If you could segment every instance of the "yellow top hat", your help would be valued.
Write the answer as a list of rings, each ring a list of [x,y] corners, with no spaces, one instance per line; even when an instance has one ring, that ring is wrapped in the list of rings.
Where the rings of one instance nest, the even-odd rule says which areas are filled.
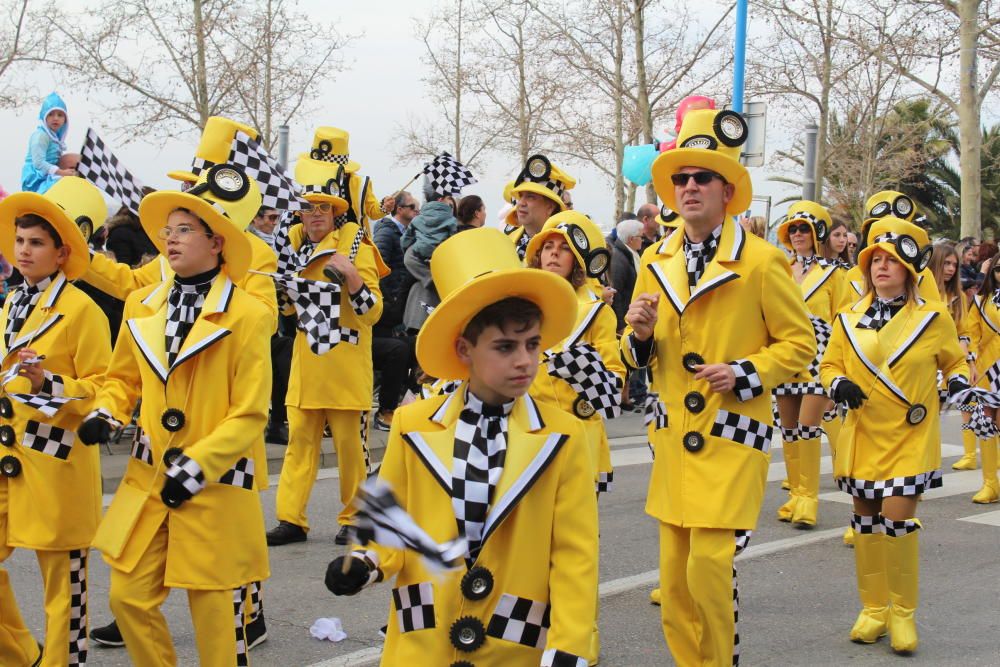
[[[255,140],[259,137],[257,131],[249,126],[221,116],[213,116],[207,120],[190,170],[180,170],[168,172],[167,177],[184,182],[196,182],[204,170],[217,164],[229,162],[233,141],[237,132],[242,131]]]
[[[455,350],[455,343],[473,317],[486,307],[507,298],[519,297],[537,304],[543,313],[541,328],[541,348],[546,349],[562,340],[571,333],[575,318],[564,316],[577,310],[577,296],[568,281],[553,273],[523,267],[513,246],[503,233],[493,228],[479,228],[452,236],[437,248],[431,258],[431,271],[435,286],[442,300],[425,321],[416,341],[416,355],[421,368],[436,378],[466,379],[469,370],[459,359]]]
[[[313,160],[329,162],[343,166],[346,172],[352,173],[360,170],[360,164],[350,159],[349,148],[349,133],[339,128],[329,127],[320,127],[315,130],[314,137],[309,156]]]
[[[818,203],[807,200],[802,200],[791,205],[785,217],[779,226],[776,232],[778,240],[789,250],[794,250],[790,240],[789,228],[795,223],[800,222],[808,223],[812,229],[814,250],[817,255],[822,255],[822,244],[826,239],[832,226],[832,220],[827,209]]]
[[[140,220],[147,234],[162,254],[166,255],[166,241],[159,237],[159,232],[166,224],[169,215],[178,208],[187,209],[197,216],[217,235],[224,238],[223,256],[227,274],[234,282],[240,280],[246,273],[251,261],[251,246],[244,232],[261,206],[262,198],[257,182],[246,174],[240,166],[221,162],[204,171],[192,188],[185,192],[171,191],[160,191],[152,193],[142,199],[139,209]]]
[[[734,111],[724,110],[699,109],[686,112],[677,140],[677,148],[663,152],[653,163],[651,170],[654,189],[666,206],[673,210],[679,210],[671,177],[685,167],[699,167],[718,173],[729,183],[735,185],[735,193],[727,208],[727,213],[733,215],[746,211],[752,201],[752,186],[748,172],[739,161],[740,149],[747,139],[748,127],[742,116]]]
[[[28,214],[35,214],[45,219],[57,232],[63,244],[70,248],[70,254],[62,269],[68,280],[73,280],[82,277],[88,270],[90,263],[89,247],[80,229],[81,224],[89,222],[92,229],[101,225],[107,217],[107,208],[104,197],[100,190],[90,182],[80,177],[61,177],[46,193],[20,192],[12,194],[0,201],[0,252],[13,263],[14,256],[15,219]]]
[[[918,216],[917,207],[910,197],[898,191],[887,190],[871,195],[865,205],[865,218],[862,223],[861,231],[863,238],[867,239],[869,229],[875,221],[886,216],[891,216],[911,222]],[[929,237],[924,233],[925,243],[929,242]]]
[[[528,158],[523,169],[515,180],[510,192],[514,195],[529,192],[545,197],[556,203],[560,212],[566,210],[566,206],[562,199],[563,192],[576,186],[576,180],[551,162],[545,155],[537,154]]]
[[[662,226],[672,229],[677,229],[681,226],[682,222],[678,213],[677,213],[666,206],[661,206],[659,215],[656,218],[656,222]]]
[[[312,159],[309,154],[302,154],[296,162],[295,179],[303,188],[302,197],[310,202],[317,203],[327,202],[332,204],[335,218],[348,210],[348,202],[341,196],[346,188],[344,179],[345,169],[342,165],[332,162]]]
[[[859,253],[858,264],[864,275],[869,275],[873,252],[878,249],[884,250],[897,258],[915,278],[927,267],[933,252],[933,245],[920,240],[921,236],[926,239],[926,232],[906,220],[890,215],[875,220],[870,228],[871,242]]]
[[[588,277],[595,278],[601,275],[609,266],[611,257],[599,228],[585,215],[577,211],[570,210],[558,213],[547,220],[538,234],[532,237],[528,244],[525,256],[528,261],[540,251],[546,239],[552,236],[561,236],[566,240],[578,263]]]

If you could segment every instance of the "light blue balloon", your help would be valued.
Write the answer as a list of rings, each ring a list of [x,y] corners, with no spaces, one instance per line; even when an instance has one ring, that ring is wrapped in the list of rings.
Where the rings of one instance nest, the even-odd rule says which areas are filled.
[[[660,153],[655,143],[636,146],[625,146],[622,170],[623,176],[631,182],[638,186],[644,186],[651,181],[651,166]]]

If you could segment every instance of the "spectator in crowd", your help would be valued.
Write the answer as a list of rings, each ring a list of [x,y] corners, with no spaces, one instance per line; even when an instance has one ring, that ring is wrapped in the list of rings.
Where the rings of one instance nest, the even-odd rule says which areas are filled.
[[[641,247],[639,252],[640,256],[644,250],[661,239],[661,227],[657,220],[660,210],[656,205],[647,203],[640,206],[636,213],[636,217],[643,227]]]
[[[66,138],[68,130],[68,114],[66,104],[58,94],[53,92],[44,99],[39,114],[39,125],[30,137],[27,153],[22,171],[21,190],[42,193],[47,191],[61,176],[76,176],[75,168],[79,160],[79,154],[66,153]]]
[[[565,206],[565,210],[573,210],[574,207],[571,194],[569,190],[564,190],[561,196],[561,198]]]
[[[605,240],[609,248],[613,246],[617,238],[618,238],[617,227],[613,227],[609,233],[605,238]],[[632,220],[636,220],[637,216],[633,213],[627,211],[622,214],[621,221]]]
[[[631,302],[640,264],[639,251],[643,241],[643,224],[637,219],[625,219],[616,226],[616,239],[612,247],[611,276],[611,285],[615,292],[611,306],[617,318],[617,329],[620,334],[625,328],[624,318]],[[622,397],[622,408],[627,411],[635,409],[635,402],[644,401],[646,392],[645,383],[645,368],[630,373]]]
[[[479,196],[475,195],[469,195],[464,197],[459,201],[457,209],[458,231],[465,231],[471,229],[482,227],[486,219],[486,211],[485,204]]]
[[[429,265],[429,259],[435,248],[457,230],[458,224],[454,214],[454,199],[451,195],[436,192],[429,180],[425,180],[423,191],[425,202],[419,215],[412,220],[401,240],[405,253],[404,264],[416,281],[409,291],[403,317],[403,324],[412,334],[419,330],[428,315],[428,309],[438,304],[440,300],[434,287]],[[411,244],[406,243],[411,238]]]
[[[848,231],[848,235],[847,250],[849,258],[852,264],[856,263],[858,248],[858,236],[856,232],[852,231]]]
[[[740,216],[739,221],[740,225],[749,233],[760,238],[766,238],[767,230],[767,222],[765,216]]]
[[[273,249],[275,249],[275,231],[281,214],[274,208],[265,205],[260,208],[247,229],[252,234],[266,243]]]
[[[961,258],[960,277],[963,292],[976,289],[981,283],[984,275],[979,272],[977,264],[978,254],[978,243],[969,236],[958,245],[958,251]]]
[[[823,244],[823,257],[829,261],[835,262],[842,268],[847,269],[852,266],[851,255],[849,252],[849,235],[850,231],[846,224],[840,220],[835,220],[832,225],[827,238]]]
[[[992,257],[997,254],[997,243],[990,241],[984,241],[977,247],[977,265],[979,268],[979,274],[985,277],[987,264]]]
[[[142,227],[137,216],[123,205],[114,216],[110,218],[104,226],[107,231],[104,248],[112,253],[116,261],[126,264],[133,268],[137,268],[142,265],[144,256],[158,254],[157,250]]]

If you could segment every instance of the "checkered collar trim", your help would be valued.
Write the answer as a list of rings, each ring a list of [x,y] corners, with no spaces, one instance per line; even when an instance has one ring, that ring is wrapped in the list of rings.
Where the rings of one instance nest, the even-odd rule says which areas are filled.
[[[521,414],[522,407],[527,420],[528,426],[527,430],[532,432],[540,430],[546,426],[538,407],[531,395],[526,394],[521,397],[512,401],[510,413],[516,418]],[[429,420],[442,426],[447,425],[446,421],[457,395],[461,401],[467,395],[474,396],[467,391],[468,383],[463,381],[463,384],[448,395],[442,403],[429,418]]]

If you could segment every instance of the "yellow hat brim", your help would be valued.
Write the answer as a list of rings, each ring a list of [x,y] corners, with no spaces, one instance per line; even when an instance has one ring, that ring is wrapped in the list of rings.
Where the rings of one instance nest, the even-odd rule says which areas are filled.
[[[309,193],[302,195],[302,198],[311,203],[330,203],[333,207],[333,212],[335,217],[344,214],[348,209],[348,205],[347,201],[340,197],[322,193]]]
[[[175,171],[171,171],[167,173],[167,177],[177,181],[193,183],[198,182],[198,176],[191,171],[177,170]]]
[[[679,216],[675,218],[671,221],[665,221],[661,216],[657,215],[656,221],[660,226],[671,229],[676,229],[681,228],[682,220]]]
[[[141,200],[139,211],[140,221],[148,236],[160,252],[166,257],[166,241],[159,238],[159,232],[165,225],[169,214],[179,208],[188,209],[204,221],[214,233],[224,238],[223,256],[227,275],[236,283],[246,274],[251,262],[252,249],[244,234],[244,230],[236,226],[229,218],[214,207],[210,201],[184,192],[159,191],[149,194]]]
[[[818,255],[822,254],[820,244],[818,241],[815,226],[811,220],[799,217],[785,220],[779,226],[776,231],[776,236],[779,242],[787,249],[794,252],[794,249],[791,243],[788,228],[792,223],[805,222],[809,224],[812,230],[813,240],[813,246],[814,252]]]
[[[586,272],[586,265],[566,231],[561,229],[548,229],[541,231],[530,239],[525,254],[525,262],[529,263],[536,253],[540,251],[545,241],[552,236],[559,236],[566,240],[571,250],[578,265]]]
[[[566,317],[566,313],[575,313],[577,309],[577,297],[570,283],[556,274],[536,269],[519,268],[503,270],[481,276],[450,294],[432,312],[423,325],[416,341],[416,355],[421,368],[433,377],[460,380],[469,377],[469,369],[457,356],[454,345],[473,317],[486,307],[507,298],[516,297],[525,299],[538,305],[543,314],[541,329],[541,349],[547,349],[567,337],[572,332],[576,317]]]
[[[15,219],[28,214],[35,214],[45,219],[58,233],[63,244],[70,248],[70,254],[61,269],[69,280],[74,280],[86,274],[90,264],[90,258],[88,245],[75,221],[69,218],[65,210],[53,201],[39,194],[32,192],[17,192],[0,201],[0,253],[16,266],[14,246],[15,236]]]
[[[529,181],[525,181],[513,188],[512,192],[516,195],[527,192],[530,192],[545,197],[554,202],[559,206],[558,211],[566,210],[565,204],[559,196],[553,191],[537,183]],[[516,212],[516,204],[514,209]]]
[[[750,206],[753,194],[751,180],[745,167],[738,162],[714,150],[691,148],[677,148],[662,153],[653,163],[651,170],[654,189],[667,207],[675,211],[679,210],[671,177],[685,167],[700,167],[718,173],[729,183],[735,186],[735,192],[726,209],[727,214],[735,215],[746,211]]]
[[[872,257],[875,250],[881,249],[895,257],[910,273],[916,279],[918,276],[915,266],[901,257],[898,253],[895,244],[883,241],[866,247],[861,251],[858,257],[858,265],[860,268],[863,276],[869,276]]]

